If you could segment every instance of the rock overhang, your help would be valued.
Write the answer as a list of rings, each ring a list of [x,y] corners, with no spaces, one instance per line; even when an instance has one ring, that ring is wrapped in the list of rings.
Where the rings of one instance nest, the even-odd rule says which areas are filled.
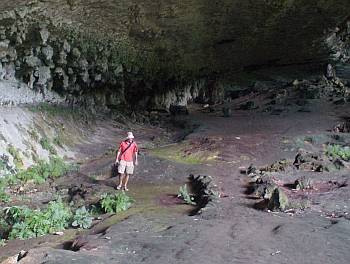
[[[345,0],[319,1],[286,0],[282,1],[272,0],[245,1],[239,0],[206,1],[192,0],[177,1],[169,0],[141,0],[102,1],[98,0],[57,0],[48,2],[42,1],[18,1],[2,1],[0,5],[5,11],[16,13],[16,19],[22,20],[26,15],[39,17],[44,25],[48,17],[54,27],[59,28],[62,34],[71,35],[71,31],[65,33],[65,29],[72,28],[89,36],[83,42],[89,42],[92,38],[99,41],[93,43],[90,52],[96,51],[95,55],[85,59],[88,65],[94,60],[101,71],[106,69],[102,56],[97,52],[106,47],[111,47],[117,43],[119,66],[107,74],[112,75],[122,75],[122,81],[115,77],[108,85],[120,90],[122,86],[132,87],[126,93],[128,97],[140,99],[138,95],[145,95],[139,91],[146,91],[150,94],[183,86],[187,83],[201,79],[223,79],[242,71],[248,71],[265,67],[324,63],[331,58],[332,49],[324,42],[335,27],[347,19],[350,2]],[[63,69],[59,86],[68,86],[69,69]],[[102,77],[97,71],[94,75],[94,88],[102,89],[98,84]],[[86,72],[80,74],[81,79],[91,88]],[[75,93],[79,94],[80,87],[75,87]],[[106,61],[112,59],[107,55]],[[80,59],[79,66],[84,63]]]

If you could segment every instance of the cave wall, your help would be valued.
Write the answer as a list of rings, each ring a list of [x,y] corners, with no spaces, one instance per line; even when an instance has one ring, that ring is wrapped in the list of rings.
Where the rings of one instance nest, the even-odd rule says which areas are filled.
[[[232,78],[233,73],[265,66],[313,63],[323,63],[330,58],[331,48],[324,43],[331,31],[349,16],[350,2],[345,0],[318,1],[314,0],[224,0],[220,1],[198,0],[130,0],[110,1],[94,0],[8,1],[0,2],[0,7],[3,11],[0,17],[0,61],[0,79],[10,80],[16,78],[27,84],[29,88],[38,91],[55,91],[71,102],[82,102],[86,105],[107,105],[112,107],[125,104],[143,107],[166,107],[171,103],[181,103],[185,100],[192,100],[200,94],[215,95],[210,101],[218,101],[223,94],[212,91],[222,89],[223,80]]]
[[[332,52],[331,57],[333,61],[336,65],[336,70],[338,77],[348,82],[350,86],[350,15],[341,23],[339,23],[329,35],[329,37],[325,40],[328,46]]]

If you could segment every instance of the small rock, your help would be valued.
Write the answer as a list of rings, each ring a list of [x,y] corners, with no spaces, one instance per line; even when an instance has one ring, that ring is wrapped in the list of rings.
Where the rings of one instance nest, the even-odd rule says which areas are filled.
[[[231,117],[232,113],[231,109],[228,107],[224,107],[222,108],[223,116],[226,117]]]
[[[17,261],[19,261],[25,257],[28,253],[28,251],[23,250],[22,249],[18,255]]]
[[[292,85],[294,86],[298,86],[299,85],[299,81],[297,79],[293,81]]]
[[[276,188],[273,192],[273,193],[270,200],[269,201],[268,205],[268,209],[272,211],[280,210],[283,211],[288,207],[289,203],[288,197],[287,196],[280,188]]]
[[[270,254],[273,256],[277,255],[281,253],[281,250],[280,252],[279,250]]]
[[[312,189],[312,184],[311,179],[304,176],[300,178],[295,181],[295,189],[300,190]]]

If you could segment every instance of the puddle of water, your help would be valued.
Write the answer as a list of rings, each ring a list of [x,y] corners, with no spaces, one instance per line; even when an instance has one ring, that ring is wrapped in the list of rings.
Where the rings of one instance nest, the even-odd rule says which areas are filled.
[[[99,233],[111,226],[118,223],[131,216],[137,214],[141,214],[145,216],[156,216],[157,218],[173,216],[179,216],[189,214],[194,209],[193,206],[183,204],[176,196],[180,185],[157,185],[136,183],[131,185],[130,183],[128,195],[136,201],[129,210],[108,217],[104,220],[88,230],[84,230],[70,229],[64,230],[64,235],[62,236],[49,235],[37,238],[26,240],[15,240],[9,241],[5,247],[0,248],[0,261],[8,257],[16,254],[22,250],[28,250],[32,248],[45,246],[52,247],[60,247],[65,242],[74,240],[75,237],[85,234],[94,234]]]
[[[129,186],[130,191],[126,193],[136,201],[129,210],[113,215],[94,227],[92,232],[97,233],[125,219],[130,216],[137,214],[141,214],[145,216],[153,216],[162,217],[188,215],[194,208],[194,207],[183,203],[177,196],[179,185],[156,185],[135,183]]]

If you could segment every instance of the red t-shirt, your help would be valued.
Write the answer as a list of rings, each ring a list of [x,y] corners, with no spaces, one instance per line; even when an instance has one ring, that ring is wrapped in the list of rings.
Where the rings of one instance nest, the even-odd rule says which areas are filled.
[[[128,162],[133,161],[133,157],[134,153],[138,152],[138,148],[136,142],[129,143],[128,141],[122,141],[120,144],[119,149],[120,153],[124,153],[120,156],[120,160],[123,160]],[[129,147],[129,148],[127,147],[131,144],[133,145]]]

